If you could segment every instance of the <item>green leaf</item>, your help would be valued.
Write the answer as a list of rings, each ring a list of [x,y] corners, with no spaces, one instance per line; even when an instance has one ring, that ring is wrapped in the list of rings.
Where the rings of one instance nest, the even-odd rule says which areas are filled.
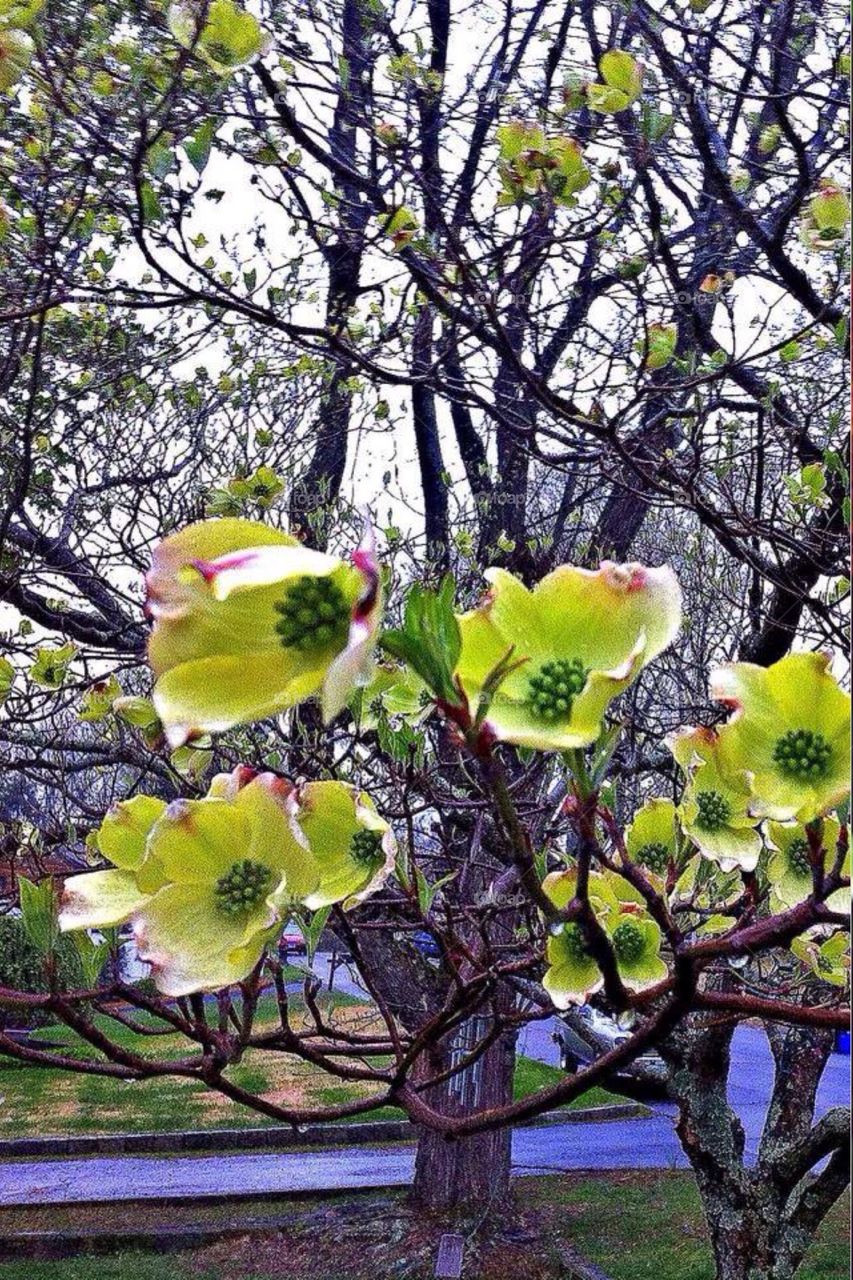
[[[148,169],[157,178],[164,178],[175,165],[175,157],[174,150],[165,136],[149,148],[146,154],[146,161]]]
[[[82,972],[84,987],[89,988],[95,987],[108,957],[110,949],[110,942],[106,940],[95,943],[84,930],[78,930],[70,934],[74,946],[77,952]]]
[[[603,731],[594,747],[592,760],[590,768],[590,777],[593,785],[597,787],[601,782],[605,775],[618,744],[622,728],[621,724],[616,723]]]
[[[142,182],[140,189],[140,206],[144,223],[152,223],[158,220],[162,215],[162,208],[155,192],[149,182]]]
[[[212,119],[208,119],[201,124],[190,139],[184,140],[184,149],[188,159],[198,174],[202,174],[208,162],[211,150],[212,143],[216,130],[216,125]]]
[[[451,576],[447,575],[438,591],[432,591],[416,583],[410,589],[406,599],[403,628],[386,631],[381,638],[381,644],[385,651],[409,665],[424,681],[433,693],[445,701],[455,704],[460,700],[453,676],[461,650],[461,634],[454,610],[455,584]]]
[[[19,875],[18,879],[21,912],[24,928],[30,941],[36,949],[44,955],[50,955],[55,948],[58,938],[57,907],[55,888],[52,879],[46,878],[37,883]]]
[[[12,663],[4,657],[0,656],[0,706],[5,701],[9,694],[15,677],[15,669]]]
[[[307,963],[311,964],[332,909],[330,904],[314,912],[307,926],[301,927],[306,946]]]

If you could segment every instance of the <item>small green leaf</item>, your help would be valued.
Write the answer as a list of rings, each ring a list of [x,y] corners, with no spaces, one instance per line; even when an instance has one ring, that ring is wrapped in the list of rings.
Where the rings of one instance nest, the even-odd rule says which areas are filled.
[[[453,675],[461,650],[461,635],[453,607],[456,586],[449,574],[444,580],[438,592],[432,591],[416,583],[410,589],[406,599],[403,628],[386,631],[381,638],[382,647],[390,654],[408,664],[437,696],[450,703],[458,704],[459,698]]]
[[[5,701],[9,694],[15,677],[15,669],[12,663],[4,657],[0,656],[0,706]]]
[[[212,119],[208,119],[201,124],[190,139],[184,140],[184,149],[188,159],[198,174],[202,174],[208,162],[216,129],[216,125]]]
[[[55,887],[52,879],[46,878],[37,883],[19,875],[18,879],[21,912],[24,928],[30,941],[39,952],[46,956],[52,954],[58,939],[57,906]]]
[[[162,215],[162,208],[155,192],[149,182],[142,182],[140,189],[140,203],[143,221],[147,223],[152,223],[158,220]]]
[[[306,945],[306,952],[308,964],[312,963],[315,954],[322,934],[328,920],[332,907],[328,905],[314,912],[307,926],[301,928]]]
[[[84,985],[87,989],[95,987],[108,957],[110,949],[110,942],[106,940],[95,943],[84,930],[78,930],[71,933],[71,938],[77,952],[81,967]]]

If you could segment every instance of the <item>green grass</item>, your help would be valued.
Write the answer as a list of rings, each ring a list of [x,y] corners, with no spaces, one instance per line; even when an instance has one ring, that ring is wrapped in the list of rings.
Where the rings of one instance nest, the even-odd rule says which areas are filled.
[[[565,1073],[560,1069],[529,1057],[519,1056],[517,1060],[514,1081],[514,1096],[516,1100],[526,1097],[542,1088],[552,1085],[565,1078]],[[595,1086],[584,1094],[575,1099],[567,1105],[569,1109],[584,1108],[626,1102],[624,1097]]]
[[[700,1201],[693,1178],[689,1174],[660,1171],[647,1171],[573,1179],[569,1185],[559,1178],[522,1179],[516,1187],[523,1206],[542,1212],[545,1206],[558,1206],[569,1214],[570,1239],[579,1252],[598,1264],[612,1280],[713,1280],[714,1273]],[[841,1201],[833,1209],[797,1274],[797,1280],[838,1280],[849,1271],[849,1205]]]
[[[526,1224],[536,1224],[538,1237],[526,1253],[498,1241],[487,1254],[490,1260],[484,1270],[470,1272],[474,1280],[530,1275],[531,1280],[554,1280],[565,1273],[553,1264],[555,1243],[567,1243],[601,1267],[612,1280],[713,1280],[714,1271],[698,1195],[691,1175],[681,1172],[641,1172],[525,1178],[516,1182],[516,1196]],[[369,1228],[369,1240],[380,1245],[384,1274],[398,1274],[414,1246],[436,1239],[444,1227],[410,1211],[407,1226],[404,1195],[395,1193],[378,1201],[356,1200],[288,1201],[271,1198],[243,1203],[239,1212],[260,1222],[269,1215],[285,1215],[290,1224],[273,1237],[242,1237],[209,1253],[204,1250],[172,1255],[138,1252],[46,1262],[28,1260],[0,1264],[0,1280],[185,1280],[374,1280],[377,1256],[359,1247],[359,1229],[353,1236],[353,1223]],[[849,1205],[843,1200],[832,1210],[798,1273],[797,1280],[838,1280],[848,1272]],[[173,1213],[183,1224],[211,1222],[222,1208],[186,1205]],[[431,1263],[405,1274],[423,1280],[434,1273]],[[63,1210],[62,1229],[73,1229],[73,1210]],[[157,1206],[145,1206],[145,1222],[156,1221]],[[342,1212],[340,1219],[328,1220],[329,1213]],[[322,1214],[322,1226],[317,1226],[316,1212]],[[434,1258],[433,1248],[420,1255]]]
[[[175,1077],[130,1081],[29,1066],[0,1056],[0,1137],[165,1132],[194,1129],[266,1127],[278,1122],[224,1098],[198,1082]],[[271,1096],[276,1101],[318,1109],[339,1105],[367,1095],[371,1087],[337,1080],[288,1055],[253,1050],[227,1073],[232,1082],[254,1094]],[[95,1021],[118,1045],[157,1059],[183,1056],[194,1048],[179,1035],[143,1036],[116,1022],[101,1016]],[[564,1078],[561,1070],[522,1056],[517,1061],[514,1090],[516,1100]],[[371,1018],[370,1008],[344,994],[323,992],[319,998],[324,1007],[342,1017]],[[43,1040],[58,1042],[95,1057],[68,1028],[52,1025],[38,1033]],[[277,1025],[277,1007],[273,995],[264,995],[258,1003],[256,1028]],[[568,1105],[574,1109],[624,1100],[597,1087]],[[404,1115],[398,1108],[384,1107],[361,1117],[365,1120],[400,1120]],[[299,999],[291,999],[294,1015],[302,1008]],[[137,1021],[154,1025],[154,1020],[141,1013]]]
[[[0,1137],[100,1134],[127,1132],[165,1132],[194,1128],[251,1127],[276,1123],[265,1116],[233,1103],[196,1082],[175,1077],[131,1081],[30,1066],[0,1055]],[[227,1073],[238,1086],[258,1094],[290,1090],[297,1105],[322,1106],[320,1095],[329,1078],[286,1055],[252,1051]],[[156,1059],[179,1058],[196,1048],[179,1035],[143,1036],[108,1018],[99,1016],[94,1021],[117,1045]],[[99,1057],[62,1025],[51,1025],[38,1031],[37,1038],[67,1047],[78,1055]],[[324,992],[318,997],[327,1014],[352,1010],[355,1016],[365,1007],[348,995]],[[274,996],[265,994],[258,1003],[256,1029],[277,1025],[277,1008]],[[291,998],[291,1009],[297,1016],[302,1006],[299,998]],[[137,1022],[155,1026],[155,1020],[139,1013]]]

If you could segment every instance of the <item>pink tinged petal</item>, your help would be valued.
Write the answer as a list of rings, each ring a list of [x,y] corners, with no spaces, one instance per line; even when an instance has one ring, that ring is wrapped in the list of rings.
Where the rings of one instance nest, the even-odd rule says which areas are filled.
[[[215,599],[222,602],[234,591],[270,586],[294,577],[305,576],[320,577],[327,576],[340,567],[341,562],[338,558],[301,546],[265,546],[242,549],[211,560],[194,560],[192,564],[210,588]]]
[[[356,688],[369,683],[373,669],[373,660],[376,644],[376,632],[367,628],[362,623],[352,622],[347,645],[332,661],[326,673],[322,687],[322,709],[323,719],[327,723],[334,719],[345,707]]]
[[[192,573],[190,582],[186,582],[182,572],[195,560],[213,560],[226,554],[256,546],[297,546],[294,538],[259,522],[238,518],[227,518],[201,521],[187,526],[159,543],[153,552],[151,569],[146,577],[147,596],[146,613],[157,620],[181,617],[191,605],[193,597],[201,583],[198,574]]]
[[[107,870],[85,873],[69,877],[65,883],[61,900],[58,920],[61,931],[105,928],[123,923],[148,900],[148,895],[141,892],[134,873],[122,870]]]
[[[626,597],[636,596],[638,601],[642,598],[656,607],[644,626],[645,658],[647,662],[670,645],[680,629],[682,617],[682,593],[677,577],[669,566],[648,567],[635,563],[621,565],[605,560],[599,568],[603,576],[613,590],[624,592]]]
[[[332,661],[323,680],[321,699],[324,722],[328,723],[343,710],[356,688],[365,686],[370,682],[374,669],[374,658],[382,612],[382,599],[378,571],[374,577],[366,579],[365,588],[356,601],[353,607],[347,645]],[[353,561],[362,553],[356,552]]]
[[[239,791],[249,784],[257,776],[257,771],[248,766],[242,764],[237,766],[229,773],[221,773],[214,776],[210,783],[207,794],[207,798],[220,798],[226,800],[233,800]]]
[[[363,516],[362,535],[360,544],[352,556],[353,564],[368,578],[372,577],[378,580],[379,574],[379,566],[375,530],[369,515],[365,512]]]

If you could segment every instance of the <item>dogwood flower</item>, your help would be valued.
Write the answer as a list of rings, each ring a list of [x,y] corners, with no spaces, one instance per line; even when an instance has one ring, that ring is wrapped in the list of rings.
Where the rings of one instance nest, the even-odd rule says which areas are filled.
[[[133,915],[133,929],[140,957],[150,963],[157,986],[167,995],[177,996],[200,990],[215,990],[241,980],[250,973],[279,932],[284,918],[318,883],[318,869],[295,820],[292,786],[272,774],[260,774],[245,783],[244,776],[225,775],[216,780],[208,797],[198,801],[179,800],[168,806],[148,837],[147,853],[162,871],[164,885]]]
[[[584,1004],[592,994],[601,989],[603,982],[601,971],[589,952],[580,926],[574,922],[557,925],[556,931],[550,932],[546,945],[547,968],[542,982],[557,1008],[565,1009],[574,1004]],[[542,885],[544,891],[558,909],[565,907],[575,895],[578,873],[574,868],[546,875]],[[618,902],[612,890],[600,873],[591,872],[589,878],[589,901],[597,915],[603,915],[609,910],[618,910]]]
[[[255,60],[266,50],[269,40],[255,17],[233,0],[211,0],[207,5],[196,0],[180,0],[171,5],[168,12],[168,24],[173,37],[185,48],[191,48],[216,72],[223,75]]]
[[[678,848],[676,809],[672,801],[661,797],[651,797],[635,814],[632,822],[625,832],[625,843],[627,851],[633,860],[658,877],[663,877],[676,856]]]
[[[172,747],[200,734],[220,731],[283,711],[318,693],[327,721],[343,709],[356,686],[370,678],[382,606],[380,583],[371,530],[349,562],[305,547],[291,537],[254,521],[228,518],[199,522],[167,538],[156,548],[147,582],[147,613],[155,622],[149,645],[149,659],[156,678],[152,700]]]
[[[318,886],[319,870],[295,821],[292,785],[274,776],[242,768],[214,779],[207,797],[197,801],[177,800],[167,806],[146,796],[147,810],[110,816],[98,837],[99,846],[120,869],[79,875],[68,880],[59,921],[63,929],[92,928],[131,919],[140,957],[150,963],[159,989],[171,997],[239,982],[251,971],[280,927],[285,913]]]
[[[141,959],[149,962],[158,988],[170,997],[224,987],[248,976],[295,907],[316,908],[338,902],[350,908],[379,887],[395,863],[396,845],[388,825],[365,793],[338,781],[311,783],[298,789],[284,779],[239,766],[233,772],[216,776],[203,800],[165,802],[145,795],[113,807],[96,835],[99,851],[113,863],[113,869],[82,874],[68,879],[59,917],[62,930],[101,928],[131,920]]]
[[[791,950],[804,965],[819,979],[836,987],[845,987],[850,981],[850,940],[847,932],[836,932],[826,939],[813,933],[793,940],[791,944]]]
[[[683,729],[667,738],[667,744],[688,778],[680,809],[681,826],[704,856],[718,863],[725,872],[738,867],[750,873],[757,865],[762,848],[761,836],[756,829],[757,819],[749,812],[753,797],[748,773],[743,770],[727,770],[721,757],[720,738],[714,730],[700,727]]]
[[[735,710],[733,717],[719,730],[720,754],[729,769],[750,771],[753,795],[748,806],[752,815],[783,821],[794,819],[804,823],[829,812],[850,794],[850,699],[830,673],[828,655],[817,653],[793,653],[767,668],[748,663],[733,663],[719,668],[711,675],[710,696]]]
[[[602,719],[610,701],[636,678],[642,668],[671,643],[681,622],[681,592],[671,569],[604,562],[596,572],[564,564],[547,575],[531,591],[507,571],[493,567],[485,573],[491,588],[483,604],[458,618],[463,645],[455,673],[472,705],[477,705],[491,671],[511,652],[512,668],[492,696],[485,721],[498,739],[542,750],[564,750],[588,745],[599,737]]]
[[[773,848],[768,862],[767,875],[775,895],[782,907],[793,907],[810,896],[813,886],[813,881],[808,833],[802,824],[769,822],[768,835]],[[827,872],[834,864],[841,827],[837,820],[827,818],[823,823],[821,838],[824,868]],[[834,910],[849,911],[851,897],[849,888],[842,888],[829,895],[827,903]],[[849,879],[850,873],[850,852],[848,847],[842,867],[842,874]]]
[[[354,905],[374,893],[387,878],[395,865],[397,848],[393,832],[386,820],[379,815],[370,797],[355,787],[336,781],[309,782],[298,789],[297,810],[299,824],[307,839],[319,873],[318,885],[304,899],[304,905],[312,911],[339,901],[346,907]]]
[[[667,967],[660,955],[662,936],[659,925],[647,915],[631,908],[608,914],[605,920],[605,927],[610,939],[620,976],[625,986],[634,991],[639,991],[651,986],[667,976]]]

